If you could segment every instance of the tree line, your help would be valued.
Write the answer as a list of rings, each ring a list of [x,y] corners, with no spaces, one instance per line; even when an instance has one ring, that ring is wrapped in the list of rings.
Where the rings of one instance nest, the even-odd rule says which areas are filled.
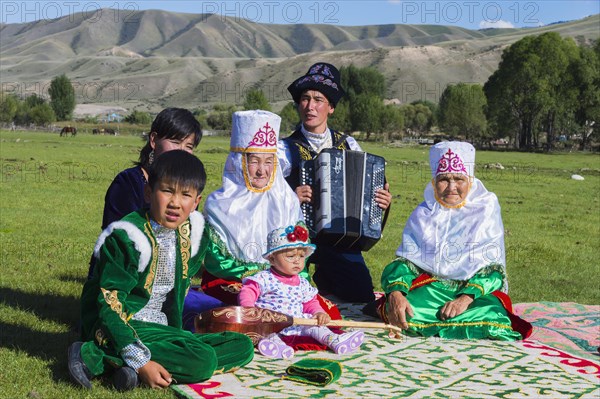
[[[0,96],[0,122],[9,123],[14,123],[20,125],[27,125],[31,124],[40,125],[46,125],[54,122],[58,120],[71,120],[76,103],[74,89],[68,77],[63,74],[52,79],[48,91],[50,99],[48,102],[44,97],[33,94],[22,99],[14,94],[8,94],[2,93]]]

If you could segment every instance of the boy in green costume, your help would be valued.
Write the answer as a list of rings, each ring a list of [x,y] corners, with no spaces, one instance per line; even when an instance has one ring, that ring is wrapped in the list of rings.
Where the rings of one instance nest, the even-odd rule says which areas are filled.
[[[82,342],[75,342],[69,347],[68,358],[69,372],[74,382],[86,388],[91,388],[91,378],[114,370],[113,383],[118,390],[134,389],[141,382],[153,388],[169,386],[172,382],[191,383],[208,379],[216,372],[227,372],[245,365],[253,359],[254,349],[249,337],[239,333],[195,334],[182,329],[182,310],[184,298],[190,286],[190,279],[200,269],[206,250],[206,243],[201,240],[204,224],[203,216],[196,211],[206,180],[204,168],[200,160],[186,151],[176,150],[160,155],[151,169],[145,191],[146,200],[150,203],[150,208],[138,210],[111,224],[101,233],[94,250],[97,263],[93,276],[84,286],[82,294]]]

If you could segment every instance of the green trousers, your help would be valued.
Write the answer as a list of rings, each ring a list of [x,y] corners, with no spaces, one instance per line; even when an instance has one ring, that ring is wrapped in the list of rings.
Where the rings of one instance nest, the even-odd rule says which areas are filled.
[[[139,338],[151,352],[151,360],[161,364],[172,376],[177,383],[194,383],[209,379],[214,373],[227,372],[245,365],[251,361],[254,355],[254,348],[251,340],[246,335],[230,332],[207,334],[194,334],[188,331],[158,324],[130,320],[130,324],[135,330]],[[124,364],[123,360],[109,343],[101,346],[95,341],[86,341],[82,347],[81,355],[86,365],[94,376],[100,375]]]
[[[441,282],[434,282],[408,292],[407,298],[414,312],[414,316],[408,319],[409,328],[405,334],[417,336],[436,336],[452,339],[492,339],[510,341],[522,339],[521,334],[511,329],[511,322],[499,300],[492,294],[485,295],[476,299],[465,312],[453,318],[443,321],[439,317],[440,311],[446,302],[456,299],[457,295],[457,290],[450,287]]]

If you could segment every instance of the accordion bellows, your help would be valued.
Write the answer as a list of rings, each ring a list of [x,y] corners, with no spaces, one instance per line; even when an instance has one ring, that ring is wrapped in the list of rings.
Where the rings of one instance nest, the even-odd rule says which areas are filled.
[[[305,220],[314,242],[318,245],[325,244],[338,248],[367,251],[381,238],[383,211],[375,201],[375,191],[384,187],[385,161],[382,157],[359,151],[332,149],[325,149],[313,160],[302,161],[300,167],[300,184],[310,184],[313,188],[313,203],[302,203],[302,209]]]

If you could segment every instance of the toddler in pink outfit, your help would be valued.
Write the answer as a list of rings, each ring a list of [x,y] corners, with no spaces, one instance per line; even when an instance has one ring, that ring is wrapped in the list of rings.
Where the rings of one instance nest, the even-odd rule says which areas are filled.
[[[279,335],[304,335],[309,336],[339,354],[349,353],[358,349],[364,340],[364,334],[360,331],[354,331],[342,334],[335,334],[325,326],[331,319],[327,313],[321,307],[316,296],[318,292],[307,280],[297,275],[305,268],[305,259],[315,250],[315,245],[310,243],[307,229],[303,221],[298,221],[295,226],[289,226],[272,231],[268,237],[268,251],[262,256],[271,263],[271,268],[242,279],[243,285],[238,298],[240,306],[265,308],[283,313],[295,317],[316,318],[318,326],[292,326],[283,330],[278,334],[272,334],[260,341],[258,345],[259,352],[265,356],[288,359],[294,356],[294,350],[282,341]]]

